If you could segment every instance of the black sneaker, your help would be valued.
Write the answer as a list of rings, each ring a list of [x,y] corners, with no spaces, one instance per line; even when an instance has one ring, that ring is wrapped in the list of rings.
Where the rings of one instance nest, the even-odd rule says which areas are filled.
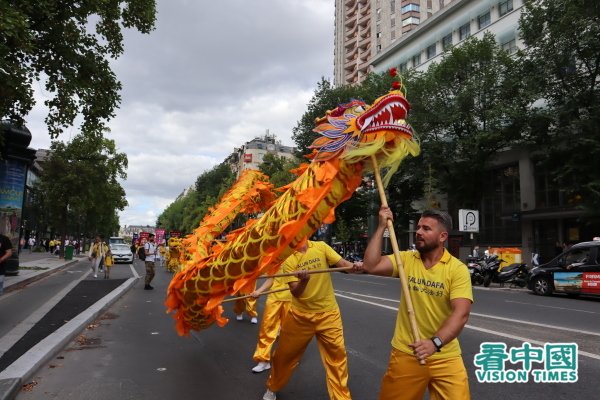
[[[155,289],[151,286],[147,284],[147,285],[144,286],[144,290],[151,290]]]

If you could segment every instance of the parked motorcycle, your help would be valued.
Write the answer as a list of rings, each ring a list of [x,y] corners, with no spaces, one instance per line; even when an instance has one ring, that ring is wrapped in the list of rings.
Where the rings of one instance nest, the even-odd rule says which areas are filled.
[[[526,263],[513,263],[501,269],[499,268],[503,260],[499,259],[496,255],[491,255],[485,262],[483,273],[483,286],[488,287],[492,282],[499,283],[501,287],[508,283],[512,286],[525,287],[527,284],[527,280],[528,272]]]
[[[485,261],[485,257],[478,257],[469,256],[467,259],[467,266],[469,270],[471,278],[472,285],[479,285],[483,284],[484,280],[483,269]]]

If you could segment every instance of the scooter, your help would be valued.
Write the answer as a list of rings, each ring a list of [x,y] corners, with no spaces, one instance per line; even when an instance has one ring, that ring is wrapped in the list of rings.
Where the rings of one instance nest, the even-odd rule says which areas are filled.
[[[483,266],[485,261],[484,257],[478,257],[469,256],[467,259],[467,265],[471,278],[472,285],[480,285],[484,283]]]
[[[515,263],[511,264],[506,267],[499,269],[500,264],[503,260],[494,255],[494,256],[489,257],[484,268],[484,277],[483,286],[488,288],[491,282],[499,283],[502,288],[507,282],[512,286],[525,287],[527,284],[527,280],[528,272],[526,263]]]

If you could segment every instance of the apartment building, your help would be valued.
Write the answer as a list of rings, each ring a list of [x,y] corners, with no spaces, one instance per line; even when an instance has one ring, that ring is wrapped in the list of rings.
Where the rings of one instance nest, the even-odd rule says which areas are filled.
[[[235,148],[232,154],[225,159],[225,163],[229,165],[238,178],[243,170],[247,169],[253,169],[258,170],[266,154],[273,154],[280,157],[291,158],[295,157],[296,147],[282,145],[281,141],[277,140],[276,136],[267,130],[266,134],[261,137],[257,137],[238,148]]]
[[[337,86],[345,84],[354,84],[363,80],[371,70],[372,60],[435,14],[457,0],[335,0],[335,35],[334,58],[334,84]]]
[[[455,253],[464,257],[472,245],[500,247],[519,247],[523,253],[523,261],[529,261],[531,253],[540,253],[544,262],[554,255],[556,242],[573,243],[590,239],[596,235],[600,226],[587,221],[583,210],[578,209],[551,178],[551,174],[540,165],[535,156],[525,149],[515,148],[496,155],[491,164],[482,187],[484,195],[478,208],[480,217],[480,232],[472,239],[455,231],[449,242]],[[470,37],[482,38],[487,31],[493,33],[501,47],[511,53],[525,46],[519,36],[519,19],[524,6],[523,0],[455,0],[406,33],[398,40],[373,57],[370,68],[373,72],[380,73],[395,67],[402,71],[413,68],[425,71],[432,63],[441,61],[445,52],[454,46],[459,46]],[[450,208],[460,208],[459,204]]]
[[[400,72],[413,68],[420,70],[426,70],[431,63],[440,61],[444,53],[454,46],[458,46],[470,37],[474,36],[481,39],[486,32],[494,34],[498,43],[506,50],[511,53],[524,46],[518,34],[520,16],[523,5],[523,0],[455,0],[406,34],[399,40],[392,44],[383,51],[374,56],[371,65],[372,71],[377,73],[385,71],[392,67],[398,68]]]

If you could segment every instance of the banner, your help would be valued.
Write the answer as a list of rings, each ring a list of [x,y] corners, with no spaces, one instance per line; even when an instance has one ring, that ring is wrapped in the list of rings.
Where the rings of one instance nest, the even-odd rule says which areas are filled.
[[[18,244],[21,222],[24,191],[27,168],[23,162],[8,159],[6,160],[0,160],[0,232],[6,236],[11,240],[14,249],[18,249]]]
[[[165,242],[165,229],[155,229],[155,243],[160,244]]]

